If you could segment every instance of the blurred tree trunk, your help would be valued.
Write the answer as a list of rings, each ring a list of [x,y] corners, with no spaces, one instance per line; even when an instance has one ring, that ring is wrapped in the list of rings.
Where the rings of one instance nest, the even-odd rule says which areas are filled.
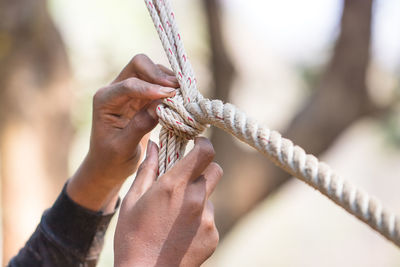
[[[221,21],[219,1],[217,0],[204,0],[204,7],[206,12],[208,25],[207,24],[210,37],[209,39],[210,45],[210,49],[212,54],[210,59],[210,63],[212,71],[214,86],[213,94],[212,98],[221,99],[228,99],[231,87],[235,73],[235,69],[232,62],[229,57],[227,53],[225,48],[223,35],[221,27]]]
[[[344,4],[341,22],[341,32],[336,44],[332,58],[311,96],[300,111],[296,114],[286,129],[282,131],[283,135],[302,147],[309,153],[319,155],[328,149],[342,132],[355,121],[366,115],[373,114],[377,110],[368,97],[366,83],[366,73],[369,60],[369,54],[371,30],[371,17],[373,0],[345,0]],[[234,143],[232,137],[220,130],[215,129],[211,138],[217,152],[216,159],[223,167],[226,178],[221,181],[214,195],[214,202],[216,210],[216,220],[222,239],[239,219],[282,185],[289,180],[290,176],[274,166],[258,153],[245,151]],[[226,54],[221,36],[218,0],[205,0],[204,3],[209,25],[212,70],[214,74],[216,96],[229,102],[229,92],[233,77],[232,64]]]
[[[70,71],[65,48],[48,12],[45,0],[0,0],[0,147],[1,169],[1,184],[3,224],[3,265],[14,255],[25,242],[37,224],[44,209],[50,205],[57,195],[68,174],[67,160],[72,132],[69,114],[71,94],[69,89]]]

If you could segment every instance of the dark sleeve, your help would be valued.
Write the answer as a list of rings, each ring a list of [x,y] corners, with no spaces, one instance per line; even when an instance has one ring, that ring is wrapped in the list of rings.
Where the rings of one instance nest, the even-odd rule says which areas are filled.
[[[30,267],[48,267],[52,266],[63,267],[84,267],[95,266],[103,246],[104,236],[105,232],[114,213],[108,215],[104,215],[100,212],[94,212],[86,209],[73,202],[66,193],[66,185],[54,204],[50,209],[44,212],[40,223],[35,231],[25,245],[19,252],[10,262],[8,266],[13,267],[29,266]]]

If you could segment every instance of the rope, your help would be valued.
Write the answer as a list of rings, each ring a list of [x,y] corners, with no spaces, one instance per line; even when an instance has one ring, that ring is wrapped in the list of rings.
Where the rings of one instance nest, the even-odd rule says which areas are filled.
[[[157,111],[162,128],[160,132],[159,175],[163,174],[175,164],[184,153],[187,142],[199,134],[209,125],[216,126],[233,135],[262,153],[279,167],[316,189],[340,206],[378,232],[400,248],[400,222],[398,217],[393,213],[383,208],[379,200],[370,196],[365,192],[345,180],[336,173],[326,164],[321,162],[314,156],[306,153],[301,147],[295,145],[289,140],[284,138],[277,132],[261,126],[231,104],[225,104],[218,100],[210,100],[203,97],[196,88],[196,81],[193,70],[184,49],[180,34],[177,27],[174,14],[168,0],[145,0],[146,4],[172,68],[180,84],[180,89],[174,98],[163,99],[163,104],[158,106]]]

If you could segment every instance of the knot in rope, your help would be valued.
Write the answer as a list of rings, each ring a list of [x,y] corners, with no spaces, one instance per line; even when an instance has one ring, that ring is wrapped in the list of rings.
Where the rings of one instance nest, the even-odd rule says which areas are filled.
[[[379,201],[347,182],[324,163],[319,162],[317,158],[305,152],[302,148],[296,146],[289,140],[284,138],[277,132],[261,126],[231,104],[225,104],[221,101],[205,99],[198,91],[196,87],[196,81],[192,67],[185,52],[179,31],[176,24],[174,13],[168,0],[145,0],[146,4],[171,66],[179,82],[180,87],[176,95],[172,98],[164,99],[162,104],[158,106],[157,111],[159,121],[162,126],[159,136],[159,176],[169,170],[184,154],[188,140],[192,139],[202,132],[208,124],[218,127],[229,133],[258,150],[272,160],[275,164],[313,187],[355,216],[367,224],[400,247],[400,219],[394,214],[383,208]]]
[[[207,126],[199,122],[189,113],[184,105],[184,101],[181,93],[179,89],[175,97],[171,98],[164,99],[163,103],[157,107],[157,114],[159,117],[159,121],[162,126],[175,135],[180,138],[184,140],[191,140],[203,132]]]

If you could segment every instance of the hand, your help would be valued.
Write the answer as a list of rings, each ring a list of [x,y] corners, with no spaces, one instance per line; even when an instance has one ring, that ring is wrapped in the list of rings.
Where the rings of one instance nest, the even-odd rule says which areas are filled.
[[[213,206],[208,199],[222,176],[222,170],[217,164],[212,162],[214,155],[214,151],[210,142],[204,138],[197,138],[193,149],[171,169],[157,180],[158,157],[157,146],[149,141],[146,158],[140,167],[136,178],[128,193],[123,200],[114,239],[114,266],[118,267],[131,266],[200,266],[214,251],[218,243],[219,236],[214,221]]]
[[[89,152],[80,167],[67,186],[67,193],[77,203],[92,210],[113,211],[120,186],[128,176],[135,172],[144,147],[148,139],[148,133],[157,125],[157,116],[154,109],[158,104],[157,100],[175,95],[175,90],[179,85],[172,72],[163,66],[154,64],[146,55],[136,55],[111,84],[98,90],[93,99],[93,118]]]

